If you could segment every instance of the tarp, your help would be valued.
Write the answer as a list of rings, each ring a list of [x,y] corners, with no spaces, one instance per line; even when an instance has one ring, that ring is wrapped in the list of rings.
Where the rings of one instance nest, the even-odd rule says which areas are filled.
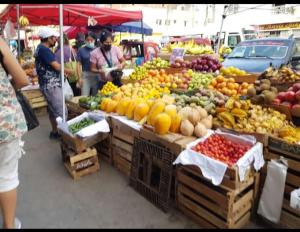
[[[137,21],[135,22],[130,22],[124,23],[118,26],[112,26],[113,31],[120,32],[126,32],[133,33],[142,34],[141,21]],[[147,25],[148,24],[143,23],[143,34],[148,35],[152,35],[153,29]]]
[[[63,4],[63,13],[64,25],[71,26],[88,26],[88,18],[92,17],[96,20],[98,25],[119,25],[126,22],[135,21],[141,20],[143,16],[141,11],[127,11],[111,9],[109,8],[97,7],[85,4]],[[20,16],[25,16],[29,19],[30,25],[42,26],[43,25],[59,25],[59,4],[20,4]],[[17,20],[17,15],[16,4],[10,4],[0,13],[0,22],[5,23],[9,17],[14,24]]]
[[[85,27],[81,26],[83,27],[72,27],[64,28],[64,32],[68,37],[70,39],[75,39],[78,33],[80,32],[84,33],[84,34],[88,32],[88,31],[87,27]]]

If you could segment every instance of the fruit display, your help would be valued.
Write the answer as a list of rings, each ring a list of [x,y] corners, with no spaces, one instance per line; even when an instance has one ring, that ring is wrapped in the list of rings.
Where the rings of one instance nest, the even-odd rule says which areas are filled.
[[[284,140],[289,143],[294,144],[298,143],[300,140],[300,128],[296,128],[292,125],[286,125],[278,130],[278,137]]]
[[[273,101],[273,104],[286,106],[290,109],[294,110],[295,109],[300,109],[300,83],[296,83],[285,92],[279,92],[277,96]]]
[[[163,49],[162,47],[162,52],[172,53],[173,49],[176,48],[184,48],[186,52],[186,54],[196,55],[205,54],[213,54],[213,50],[212,50],[211,46],[205,45],[207,44],[199,45],[193,41],[193,39],[186,42],[182,42],[172,43],[174,44],[168,43]]]
[[[95,121],[89,118],[84,118],[84,119],[80,121],[69,126],[68,128],[71,133],[74,134],[81,130],[82,129],[91,125],[95,123]]]
[[[204,72],[215,72],[221,68],[222,66],[222,65],[219,61],[219,60],[213,57],[208,55],[205,55],[191,61],[191,63],[186,67],[191,68],[196,71]]]
[[[111,82],[107,82],[100,91],[99,91],[101,95],[107,95],[112,93],[117,89],[119,88]]]
[[[129,79],[136,80],[140,80],[145,78],[146,76],[147,78],[148,73],[148,69],[147,71],[146,67],[142,66],[139,66],[135,68],[133,72],[129,75]]]
[[[223,66],[220,70],[220,74],[226,76],[242,76],[247,75],[247,72],[243,70],[241,70],[235,67],[231,66],[226,68],[224,67]]]
[[[175,94],[172,95],[175,97],[175,104],[177,108],[178,111],[186,106],[199,106],[204,108],[209,114],[214,115],[216,112],[216,107],[223,107],[226,102],[228,98],[228,97],[219,92],[211,90],[205,89],[200,89],[199,91],[194,94],[194,96],[189,96],[182,94],[179,95]]]
[[[278,83],[295,82],[300,80],[300,73],[299,71],[297,72],[293,70],[285,65],[284,65],[279,68],[280,69],[275,69],[275,68],[271,66],[265,70],[265,71],[260,77],[260,79],[269,79],[271,82]]]
[[[229,47],[222,45],[219,50],[219,53],[221,56],[230,54],[232,51],[233,50]]]
[[[149,69],[155,69],[166,68],[170,66],[169,63],[169,61],[161,59],[160,57],[156,58],[155,58],[150,61],[145,62],[143,65],[144,68]]]
[[[212,127],[213,118],[212,115],[208,115],[207,111],[203,108],[199,106],[187,106],[178,111],[178,115],[181,117],[180,132],[182,134],[186,136],[190,136],[194,135],[198,137],[202,137],[206,135],[207,131],[207,129],[211,129]]]
[[[250,98],[252,103],[255,104],[271,104],[277,95],[278,91],[276,87],[272,87],[271,84],[270,80],[266,79],[262,79],[264,80],[259,80],[255,81],[255,85],[253,87],[249,88],[247,92],[247,96]]]
[[[247,151],[251,149],[250,145],[241,144],[230,140],[224,136],[218,134],[214,134],[210,136],[205,140],[201,142],[200,142],[195,146],[191,149],[193,150],[207,156],[220,161],[226,164],[230,167],[232,167]]]
[[[25,16],[20,16],[19,21],[19,23],[21,27],[25,27],[29,25],[29,21],[27,17]]]
[[[205,73],[193,72],[192,77],[192,79],[190,83],[189,84],[188,90],[198,89],[207,88],[207,87],[213,78],[215,76],[211,73]]]
[[[240,83],[242,84],[236,83],[234,78],[225,78],[224,76],[220,75],[219,74],[216,78],[212,79],[211,83],[208,86],[209,89],[214,89],[228,96],[242,95],[246,95],[249,88],[253,87],[253,84],[249,84],[246,82]]]
[[[241,100],[237,98],[230,98],[225,105],[225,108],[219,111],[216,118],[214,118],[214,125],[236,130],[236,131],[252,133],[254,132],[258,133],[269,134],[277,136],[278,130],[286,125],[290,124],[286,119],[286,115],[279,112],[271,108],[263,108],[262,106],[258,105],[251,104],[250,100]]]

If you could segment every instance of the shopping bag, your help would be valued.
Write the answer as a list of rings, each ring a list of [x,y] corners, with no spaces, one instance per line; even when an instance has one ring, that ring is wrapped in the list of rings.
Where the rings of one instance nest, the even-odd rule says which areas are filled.
[[[73,90],[72,89],[67,79],[65,79],[63,91],[64,91],[64,96],[65,100],[69,100],[73,98],[74,96]]]
[[[281,157],[280,160],[272,160],[268,162],[267,170],[267,174],[263,189],[259,203],[259,207],[258,208],[257,213],[261,215],[270,221],[277,224],[280,220],[282,206],[286,179],[287,171],[287,161]]]
[[[21,106],[26,120],[28,131],[29,131],[39,126],[39,122],[35,114],[35,113],[30,105],[30,104],[26,98],[22,93],[21,91],[16,91],[16,93],[17,99]]]
[[[70,83],[78,82],[76,81],[79,79],[79,75],[77,71],[77,62],[74,54],[72,50],[72,48],[70,48],[70,60],[64,64],[65,67],[69,69],[73,70],[73,74],[72,75],[68,75],[68,79]]]

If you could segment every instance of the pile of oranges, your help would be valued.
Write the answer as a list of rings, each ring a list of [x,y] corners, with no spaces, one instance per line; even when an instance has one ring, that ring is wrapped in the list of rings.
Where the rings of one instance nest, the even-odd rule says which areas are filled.
[[[228,96],[245,95],[246,95],[249,88],[253,87],[253,84],[249,84],[245,82],[241,83],[242,84],[236,83],[234,78],[225,78],[224,76],[220,75],[219,74],[216,78],[212,79],[211,83],[208,86],[209,89],[214,89]]]

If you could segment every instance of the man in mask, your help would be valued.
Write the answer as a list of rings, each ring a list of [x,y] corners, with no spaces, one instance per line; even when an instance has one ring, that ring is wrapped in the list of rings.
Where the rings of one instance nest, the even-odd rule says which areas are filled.
[[[41,42],[38,46],[35,53],[35,65],[38,76],[38,78],[40,89],[44,96],[48,104],[48,110],[50,122],[52,127],[52,131],[50,133],[50,139],[58,139],[59,135],[57,131],[56,117],[63,117],[63,93],[60,74],[61,66],[55,59],[55,55],[51,50],[56,44],[59,34],[51,28],[45,27],[40,30],[38,34],[41,40]],[[65,68],[65,75],[71,75],[73,71],[69,69]],[[65,112],[67,113],[67,108]]]
[[[99,79],[99,75],[100,74],[91,72],[90,57],[91,52],[94,50],[96,37],[94,33],[90,32],[85,35],[85,44],[83,47],[79,48],[77,55],[77,71],[79,74],[79,80],[78,82],[81,88],[81,95],[87,96],[92,95],[96,95],[98,90]]]
[[[116,70],[121,71],[125,66],[125,59],[119,47],[115,46],[112,46],[113,40],[113,36],[108,30],[104,29],[100,34],[100,42],[101,44],[99,48],[95,49],[91,52],[90,63],[91,61],[91,70],[92,72],[100,74],[100,79],[99,90],[103,87],[107,81],[112,81],[115,85],[120,86],[121,82],[120,77],[114,77],[113,73],[117,73]]]

